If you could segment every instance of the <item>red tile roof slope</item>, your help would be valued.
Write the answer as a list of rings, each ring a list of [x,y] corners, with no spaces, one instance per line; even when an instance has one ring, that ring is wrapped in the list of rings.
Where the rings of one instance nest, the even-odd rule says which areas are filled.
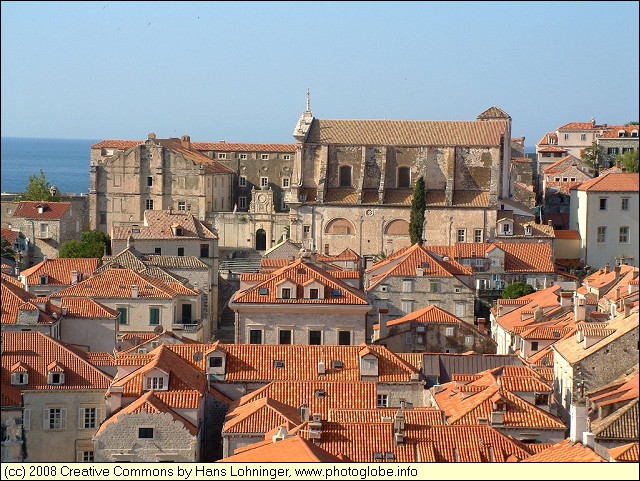
[[[21,201],[13,215],[15,217],[20,217],[32,219],[39,219],[60,220],[71,206],[71,202],[49,202],[27,201]],[[38,206],[44,207],[43,214],[38,213]]]
[[[48,275],[47,285],[71,285],[71,275],[72,271],[77,271],[85,279],[95,271],[100,263],[100,259],[96,258],[57,258],[55,259],[48,259],[39,263],[28,269],[22,270],[21,275],[25,276],[29,285],[35,284],[39,284],[40,276],[44,275]]]
[[[564,463],[569,462],[605,462],[607,461],[597,454],[591,449],[582,445],[581,443],[573,443],[567,439],[551,447],[524,460],[524,462],[560,462]]]
[[[636,173],[609,173],[584,182],[576,189],[580,191],[601,192],[636,192],[640,191],[640,174]]]

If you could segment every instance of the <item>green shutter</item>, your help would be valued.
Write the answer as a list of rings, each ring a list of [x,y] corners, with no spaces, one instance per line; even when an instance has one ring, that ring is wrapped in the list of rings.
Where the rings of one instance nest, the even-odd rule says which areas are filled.
[[[155,307],[151,307],[150,310],[150,325],[157,325],[159,324],[159,320],[160,314],[159,308]]]

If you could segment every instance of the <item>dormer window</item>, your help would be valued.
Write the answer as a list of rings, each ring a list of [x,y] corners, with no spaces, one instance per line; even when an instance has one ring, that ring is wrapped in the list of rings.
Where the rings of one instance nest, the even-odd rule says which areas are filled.
[[[146,390],[168,390],[168,384],[163,376],[159,376],[155,377],[146,377]]]
[[[360,376],[378,376],[378,360],[376,356],[372,354],[367,354],[360,357]]]
[[[638,136],[638,130],[633,130],[631,133],[631,137],[633,137],[637,138]]]
[[[312,300],[319,300],[324,299],[324,286],[315,280],[310,280],[304,287],[304,298]]]
[[[11,374],[11,384],[14,385],[27,385],[28,383],[28,373],[26,372],[15,372]]]
[[[625,136],[625,131],[623,130],[619,130],[618,133],[618,137],[620,138],[624,138]]]
[[[39,284],[42,285],[47,285],[48,283],[48,275],[40,275],[39,278]]]
[[[50,385],[60,385],[64,384],[64,373],[62,372],[49,372],[48,374],[47,383]]]
[[[525,235],[527,236],[531,236],[532,234],[532,227],[530,225],[526,225],[525,228]]]

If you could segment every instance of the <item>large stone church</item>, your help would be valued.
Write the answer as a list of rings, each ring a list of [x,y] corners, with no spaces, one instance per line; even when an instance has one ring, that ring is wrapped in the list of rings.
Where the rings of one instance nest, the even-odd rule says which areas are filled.
[[[90,227],[110,233],[113,226],[130,225],[142,221],[145,209],[166,209],[185,210],[210,223],[218,232],[220,249],[254,248],[260,251],[267,250],[285,237],[326,254],[336,254],[348,247],[364,257],[387,254],[409,245],[408,224],[413,189],[419,176],[424,176],[427,190],[427,208],[425,216],[425,242],[431,245],[451,245],[457,242],[481,242],[494,239],[498,211],[510,196],[511,117],[499,108],[491,107],[471,121],[335,120],[317,119],[312,115],[307,96],[307,107],[294,129],[295,144],[254,144],[191,142],[189,135],[178,139],[158,139],[152,133],[147,140],[105,140],[91,146]]]

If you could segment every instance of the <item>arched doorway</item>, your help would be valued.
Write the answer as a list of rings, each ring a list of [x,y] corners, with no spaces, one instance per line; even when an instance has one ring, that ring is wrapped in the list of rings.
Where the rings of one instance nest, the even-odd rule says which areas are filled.
[[[266,231],[263,229],[258,229],[256,232],[255,239],[256,237],[255,246],[256,250],[261,251],[267,250],[266,249]]]

